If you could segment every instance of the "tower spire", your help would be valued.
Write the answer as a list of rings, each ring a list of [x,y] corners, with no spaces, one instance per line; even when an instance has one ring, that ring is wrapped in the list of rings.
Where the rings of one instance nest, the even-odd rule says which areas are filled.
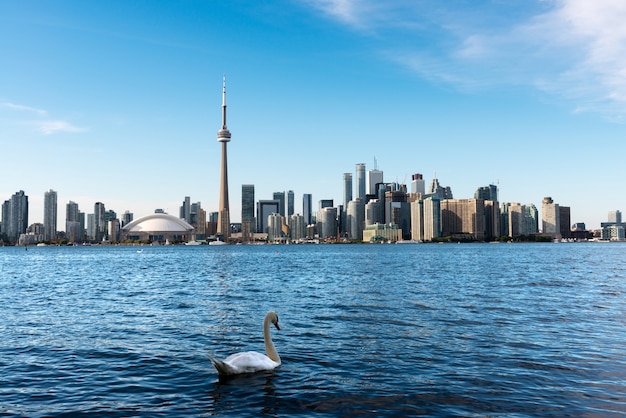
[[[224,74],[223,79],[222,105],[222,128],[218,131],[218,135],[217,137],[218,141],[222,142],[226,142],[230,141],[231,135],[227,127],[226,122],[226,77]]]

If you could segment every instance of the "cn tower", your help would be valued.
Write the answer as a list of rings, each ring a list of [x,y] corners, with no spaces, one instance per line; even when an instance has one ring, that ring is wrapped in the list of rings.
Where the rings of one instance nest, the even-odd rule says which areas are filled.
[[[222,126],[217,135],[217,139],[222,145],[221,167],[220,184],[219,208],[218,215],[217,234],[222,236],[225,242],[229,239],[230,235],[229,199],[228,194],[227,160],[227,144],[231,138],[231,134],[226,125],[226,77],[224,76],[223,81],[222,104]]]

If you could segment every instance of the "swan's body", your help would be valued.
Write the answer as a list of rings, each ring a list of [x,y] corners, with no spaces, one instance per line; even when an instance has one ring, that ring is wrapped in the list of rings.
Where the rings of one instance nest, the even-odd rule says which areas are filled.
[[[217,370],[220,376],[226,376],[272,370],[280,366],[281,360],[276,350],[270,335],[270,324],[273,324],[279,331],[278,316],[275,312],[270,311],[266,314],[263,325],[263,330],[265,346],[267,355],[252,351],[232,354],[222,361],[211,358],[212,363]]]

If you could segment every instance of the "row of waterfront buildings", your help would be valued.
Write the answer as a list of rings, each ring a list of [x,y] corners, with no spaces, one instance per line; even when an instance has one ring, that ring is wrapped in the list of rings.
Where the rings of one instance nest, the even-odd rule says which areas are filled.
[[[422,174],[413,174],[410,185],[385,182],[382,171],[375,168],[366,172],[365,163],[356,164],[354,183],[352,173],[343,174],[343,201],[338,205],[331,199],[320,200],[314,213],[312,194],[302,194],[302,213],[295,213],[293,191],[274,193],[271,200],[256,200],[254,184],[242,184],[241,203],[241,223],[232,223],[230,218],[227,166],[227,145],[232,138],[226,123],[226,80],[224,76],[222,90],[221,125],[216,137],[222,149],[218,211],[207,214],[199,203],[191,203],[191,198],[186,196],[177,219],[158,210],[154,214],[133,220],[133,214],[127,211],[120,217],[101,202],[95,202],[93,213],[86,216],[72,200],[66,204],[65,232],[57,231],[57,193],[51,189],[44,195],[44,220],[42,224],[28,224],[28,196],[20,190],[2,204],[2,220],[0,224],[0,243],[29,245],[43,242],[66,241],[70,243],[136,241],[198,241],[212,238],[227,241],[249,242],[266,239],[273,242],[317,240],[338,241],[436,241],[442,239],[477,241],[540,237],[544,239],[589,239],[595,236],[582,223],[572,225],[569,207],[556,203],[549,197],[544,198],[541,207],[541,219],[535,204],[499,203],[497,185],[491,185],[478,188],[473,198],[455,199],[450,187],[441,186],[435,175],[427,190]],[[595,238],[607,240],[624,240],[624,225],[619,211],[612,211]]]
[[[498,202],[498,189],[495,184],[478,188],[473,198],[455,199],[450,187],[443,187],[435,177],[427,189],[422,174],[414,174],[410,185],[383,182],[383,171],[375,169],[365,173],[365,164],[356,164],[356,180],[353,185],[352,172],[343,175],[343,202],[337,206],[332,199],[321,199],[314,211],[312,194],[302,194],[302,213],[295,213],[295,192],[274,192],[271,200],[256,200],[254,184],[243,184],[241,191],[241,223],[230,223],[229,240],[247,242],[262,240],[274,242],[318,240],[335,241],[435,241],[443,239],[474,241],[490,241],[505,237],[510,239],[540,237],[547,239],[589,239],[595,237],[582,223],[572,224],[569,207],[557,204],[549,197],[542,199],[541,214],[534,204],[504,203]],[[191,226],[187,231],[148,231],[141,236],[124,230],[133,220],[133,214],[127,211],[119,216],[115,211],[106,209],[103,202],[95,202],[93,213],[87,214],[79,210],[78,204],[71,201],[66,204],[65,231],[58,231],[57,218],[57,192],[49,189],[44,196],[44,223],[28,224],[28,196],[20,190],[2,204],[2,222],[0,226],[0,241],[9,244],[33,245],[42,242],[96,243],[136,240],[158,241],[163,240],[180,241],[212,239],[218,232],[219,212],[205,212],[200,202],[192,203],[190,197],[185,197],[180,208],[179,218]],[[608,240],[624,240],[624,226],[621,219],[621,211],[609,212],[609,219],[596,234],[596,238]]]

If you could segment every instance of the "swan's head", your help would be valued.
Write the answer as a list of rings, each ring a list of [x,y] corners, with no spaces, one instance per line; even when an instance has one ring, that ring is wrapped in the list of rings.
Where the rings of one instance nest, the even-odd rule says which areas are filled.
[[[276,327],[277,330],[280,330],[280,327],[278,321],[278,315],[276,312],[272,311],[270,312],[268,312],[267,316],[272,324]]]

